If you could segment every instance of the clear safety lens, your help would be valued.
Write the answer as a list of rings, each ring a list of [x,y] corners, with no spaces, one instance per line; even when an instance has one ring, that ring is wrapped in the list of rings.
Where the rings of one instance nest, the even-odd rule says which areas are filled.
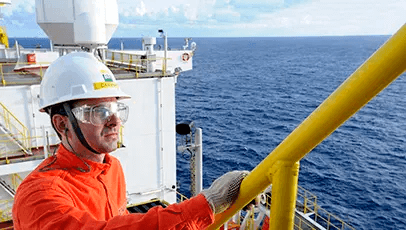
[[[120,119],[123,124],[127,121],[129,112],[129,107],[123,103],[117,102],[109,102],[91,106],[87,105],[81,105],[83,106],[73,108],[72,111],[76,119],[84,123],[90,123],[95,125],[99,125],[104,124],[109,121],[113,115]]]

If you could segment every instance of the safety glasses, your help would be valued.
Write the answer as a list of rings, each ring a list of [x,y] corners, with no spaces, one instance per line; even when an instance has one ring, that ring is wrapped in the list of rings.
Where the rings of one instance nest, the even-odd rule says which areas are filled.
[[[78,107],[73,108],[72,111],[76,119],[84,123],[90,123],[94,125],[101,125],[111,120],[111,117],[114,115],[121,120],[122,125],[127,121],[129,112],[129,107],[123,103],[117,102],[107,102],[96,105],[92,105],[90,106],[85,104]]]

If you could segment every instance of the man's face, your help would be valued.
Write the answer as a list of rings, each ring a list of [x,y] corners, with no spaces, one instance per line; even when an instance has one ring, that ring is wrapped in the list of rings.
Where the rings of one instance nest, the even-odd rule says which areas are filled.
[[[88,143],[92,148],[100,153],[109,153],[117,149],[117,144],[119,137],[119,131],[121,124],[121,120],[117,115],[113,114],[105,121],[100,124],[92,124],[95,122],[83,122],[78,119],[78,124],[85,138]],[[102,107],[110,102],[117,102],[116,98],[104,98],[100,99],[88,99],[79,101],[74,104],[73,107],[74,108],[86,105],[86,107],[98,107],[99,105]],[[75,145],[81,144],[76,135],[73,136],[73,141],[75,141]],[[90,115],[89,113],[86,115]]]

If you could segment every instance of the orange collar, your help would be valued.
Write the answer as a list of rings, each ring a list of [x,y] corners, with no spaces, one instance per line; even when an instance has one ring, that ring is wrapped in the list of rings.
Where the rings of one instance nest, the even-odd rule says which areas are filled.
[[[50,165],[50,168],[67,170],[71,172],[73,171],[85,173],[89,173],[93,176],[97,176],[102,173],[106,172],[110,167],[112,162],[112,158],[109,154],[105,154],[104,163],[100,163],[85,159],[80,158],[73,153],[69,151],[61,144],[60,144],[57,151],[56,156],[56,160],[54,164]],[[90,170],[89,167],[87,167],[90,166]]]

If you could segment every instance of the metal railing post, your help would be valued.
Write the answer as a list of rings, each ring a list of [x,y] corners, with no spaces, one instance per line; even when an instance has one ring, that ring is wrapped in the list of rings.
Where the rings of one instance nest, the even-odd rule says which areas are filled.
[[[6,86],[6,82],[4,77],[3,68],[3,64],[0,64],[0,69],[2,81],[3,86]]]
[[[40,75],[41,81],[43,76],[42,64],[40,64]]]
[[[191,192],[193,196],[197,195],[198,194],[202,191],[203,181],[202,177],[203,173],[203,167],[202,150],[203,146],[202,145],[202,129],[200,128],[196,128],[195,136],[194,151],[193,149],[194,155],[192,153],[191,164],[191,171],[192,175],[190,176],[194,179],[191,182]]]
[[[270,220],[270,229],[279,230],[292,230],[294,225],[294,213],[296,202],[296,198],[298,182],[299,166],[299,162],[294,163],[282,161],[277,161],[274,165],[272,169],[272,175],[273,179],[272,188],[272,198]]]
[[[133,54],[129,54],[130,59],[129,62],[128,69],[131,70],[132,66],[133,58]]]

